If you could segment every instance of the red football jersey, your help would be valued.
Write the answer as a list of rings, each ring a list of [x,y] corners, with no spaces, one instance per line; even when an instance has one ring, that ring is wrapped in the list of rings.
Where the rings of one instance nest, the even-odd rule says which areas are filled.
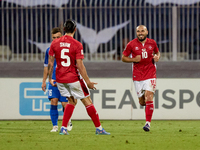
[[[70,83],[78,81],[80,77],[79,72],[76,65],[76,59],[84,59],[83,48],[82,44],[76,40],[72,37],[67,35],[65,35],[60,38],[53,41],[50,47],[49,55],[54,56],[56,60],[57,65],[56,68],[56,82],[61,83]]]
[[[140,81],[152,78],[156,78],[156,66],[153,59],[153,55],[154,53],[158,53],[159,50],[155,41],[152,39],[147,38],[145,43],[144,45],[136,38],[134,39],[128,43],[124,51],[123,52],[124,55],[128,57],[131,53],[133,59],[135,57],[138,55],[141,55],[141,61],[137,63],[133,63],[133,80],[136,81]]]

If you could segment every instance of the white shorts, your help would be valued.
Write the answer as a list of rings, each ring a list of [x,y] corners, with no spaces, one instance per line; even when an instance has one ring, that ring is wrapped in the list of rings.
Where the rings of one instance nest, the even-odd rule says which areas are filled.
[[[145,90],[150,91],[154,93],[155,93],[156,87],[156,78],[151,78],[153,79],[149,79],[141,81],[134,81],[135,89],[138,97],[142,97],[144,94]]]
[[[88,87],[87,86],[87,85],[83,79],[82,79],[78,81],[73,83],[57,83],[57,86],[59,90],[61,95],[65,97],[69,97],[72,96],[76,99],[82,99],[87,97],[90,96],[90,92]]]

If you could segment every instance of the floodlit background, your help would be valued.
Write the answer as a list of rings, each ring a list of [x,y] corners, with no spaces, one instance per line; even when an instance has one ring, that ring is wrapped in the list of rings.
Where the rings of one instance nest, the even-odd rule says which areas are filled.
[[[62,27],[64,21],[65,21],[69,18],[76,20],[78,24],[75,38],[83,43],[85,55],[85,61],[119,61],[123,50],[127,42],[135,38],[135,29],[137,25],[142,24],[146,25],[149,31],[149,38],[153,38],[157,43],[162,55],[161,60],[164,61],[190,61],[199,60],[199,34],[200,36],[199,23],[200,16],[199,5],[199,0],[122,0],[1,0],[0,5],[0,12],[1,16],[0,23],[0,28],[1,32],[0,39],[0,61],[5,62],[27,62],[31,61],[42,62],[44,57],[44,52],[51,42],[51,36],[50,32],[53,27]]]

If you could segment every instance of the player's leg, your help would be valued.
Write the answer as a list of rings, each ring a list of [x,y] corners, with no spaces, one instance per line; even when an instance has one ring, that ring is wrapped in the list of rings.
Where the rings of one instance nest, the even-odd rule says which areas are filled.
[[[105,128],[102,128],[99,118],[99,116],[94,106],[90,97],[89,95],[88,97],[81,99],[82,102],[86,108],[88,114],[92,120],[96,128],[96,134],[99,135],[109,135],[111,134],[107,132],[103,129]]]
[[[49,132],[57,132],[58,130],[58,116],[59,116],[57,107],[58,103],[58,98],[51,98],[50,101],[51,101],[50,114],[51,119],[53,127],[53,129]]]
[[[63,115],[62,126],[60,132],[61,135],[65,135],[68,134],[67,130],[68,122],[69,122],[74,110],[75,106],[77,103],[77,99],[73,99],[75,98],[72,96],[66,98],[68,98],[68,103],[65,108],[64,114]]]
[[[94,124],[97,129],[96,130],[96,134],[109,134],[111,133],[107,133],[102,127],[100,123],[98,114],[93,104],[92,105],[92,101],[90,97],[90,92],[87,86],[87,85],[83,79],[80,79],[79,81],[72,83],[69,84],[71,94],[73,95],[75,99],[80,99],[85,106],[86,108],[86,110],[88,114],[91,118]]]
[[[144,127],[142,128],[146,131],[149,131],[150,129],[150,124],[154,109],[153,99],[154,93],[150,91],[145,91],[145,95],[146,107],[145,112],[146,118],[146,122]]]
[[[61,83],[57,83],[58,88],[60,93],[62,96],[63,97],[67,97],[68,101],[67,106],[66,104],[63,116],[62,125],[60,132],[61,135],[64,135],[68,134],[67,130],[67,126],[70,119],[73,113],[75,106],[77,103],[77,99],[74,98],[71,93],[71,88],[70,90],[69,84]]]
[[[87,85],[83,79],[82,79],[77,82],[73,84],[71,84],[71,86],[73,90],[71,90],[72,94],[76,99],[80,99],[86,108],[86,110],[88,114],[91,118],[96,128],[96,134],[103,134],[108,135],[111,133],[107,133],[102,127],[99,119],[99,116],[94,106],[90,97],[90,92],[88,87],[87,86]]]
[[[154,98],[154,94],[156,87],[156,79],[148,79],[150,80],[146,80],[145,83],[144,90],[145,88],[145,97],[146,107],[145,111],[146,121],[145,126],[142,128],[146,131],[150,131],[150,124],[152,117],[154,109],[153,98]]]
[[[68,102],[68,99],[65,97],[61,96],[60,92],[59,91],[57,87],[57,94],[59,98],[58,99],[59,102],[61,102],[63,109],[63,113]]]
[[[67,131],[71,131],[73,126],[71,121],[71,117],[67,125]],[[61,103],[64,109],[62,110],[64,110],[67,104],[68,104],[68,99],[67,102],[62,101],[62,97],[61,100],[62,102]],[[65,100],[67,99],[66,97]],[[64,98],[64,97],[63,96],[63,98]],[[63,112],[64,112],[65,111],[63,111]]]
[[[59,91],[58,89],[59,95],[59,100],[61,103],[63,107],[63,113],[65,109],[65,108],[68,103],[68,99],[65,97],[61,96],[60,92]],[[73,126],[72,127],[71,117],[70,119],[67,126],[67,131],[71,131]]]
[[[86,108],[86,110],[88,114],[91,118],[96,128],[100,128],[102,130],[101,124],[99,118],[99,116],[94,106],[90,97],[89,95],[88,97],[81,99],[82,102]]]
[[[146,106],[145,97],[145,95],[140,96],[142,97],[138,97],[140,105],[142,106]]]
[[[145,94],[144,96],[145,92],[143,89],[144,83],[143,81],[134,81],[134,84],[135,88],[139,101],[139,102],[141,106],[145,106],[146,105],[145,98]]]
[[[59,115],[58,112],[57,108],[58,102],[59,101],[60,101],[64,109],[67,104],[68,102],[69,101],[65,98],[67,97],[62,97],[57,87],[49,86],[49,87],[51,90],[51,92],[49,92],[49,97],[53,97],[51,101],[51,103],[54,103],[51,106],[52,110],[51,108],[50,114],[53,122],[53,130],[52,128],[51,132],[57,132],[58,130],[58,126],[57,124]],[[72,126],[69,128],[72,129]],[[54,125],[55,124],[57,125]]]
[[[57,104],[58,106],[58,100],[59,96],[57,94],[57,87],[53,87],[49,82],[48,89],[48,97],[51,102],[50,113],[51,120],[53,125],[53,129],[49,132],[57,132],[58,130],[58,115],[59,117],[57,106],[58,108]]]

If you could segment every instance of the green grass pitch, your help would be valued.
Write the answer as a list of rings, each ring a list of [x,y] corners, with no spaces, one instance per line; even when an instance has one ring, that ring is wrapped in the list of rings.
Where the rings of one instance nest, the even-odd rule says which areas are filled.
[[[0,121],[0,150],[60,150],[64,149],[71,150],[135,150],[200,150],[200,121],[157,121],[153,120],[151,124],[151,132],[144,132],[142,128],[145,122],[145,121],[130,120],[128,121],[111,121],[105,120],[101,121],[102,125],[106,131],[112,134],[107,136],[103,135],[95,135],[95,128],[92,121],[78,121],[72,120],[73,128],[71,132],[68,133],[71,135],[60,135],[57,133],[50,133],[51,127],[52,129],[51,121]],[[59,127],[61,124],[61,120],[58,123]]]

